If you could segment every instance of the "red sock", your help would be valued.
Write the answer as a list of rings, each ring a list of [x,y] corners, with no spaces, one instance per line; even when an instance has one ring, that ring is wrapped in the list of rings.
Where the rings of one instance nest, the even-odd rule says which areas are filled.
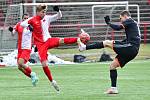
[[[24,73],[24,74],[30,78],[31,78],[31,77],[30,73],[21,67],[18,67],[18,69]]]
[[[70,44],[77,43],[77,38],[64,38],[64,43],[66,44]]]
[[[25,70],[30,74],[32,71],[30,67],[29,66],[23,69]]]
[[[25,71],[22,71],[24,74],[30,78],[31,78],[31,76],[28,72],[24,70]]]
[[[52,82],[53,79],[52,76],[50,69],[49,70],[48,66],[44,66],[46,67],[43,67],[43,69],[46,75],[51,82]]]
[[[24,69],[26,73],[25,75],[29,76],[30,77],[32,76],[30,75],[32,71],[30,67],[28,67],[24,68]]]

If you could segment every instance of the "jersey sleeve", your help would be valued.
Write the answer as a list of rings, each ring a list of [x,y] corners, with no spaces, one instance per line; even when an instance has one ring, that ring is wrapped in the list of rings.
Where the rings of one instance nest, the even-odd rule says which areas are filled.
[[[31,25],[31,21],[32,17],[28,19],[20,23],[22,24],[19,24],[23,27],[28,27],[29,25],[30,23]]]
[[[112,29],[116,30],[120,30],[124,28],[122,24],[117,25],[115,24],[111,24],[109,25]]]
[[[13,28],[12,35],[13,33],[13,35],[17,33],[18,29],[18,22]]]
[[[51,15],[47,15],[48,17],[49,22],[53,22],[56,21],[56,20],[61,18],[62,16],[62,14],[60,10],[59,12],[56,13],[58,14]]]
[[[127,20],[122,23],[122,24],[124,28],[125,28],[131,24],[133,22],[131,20]]]

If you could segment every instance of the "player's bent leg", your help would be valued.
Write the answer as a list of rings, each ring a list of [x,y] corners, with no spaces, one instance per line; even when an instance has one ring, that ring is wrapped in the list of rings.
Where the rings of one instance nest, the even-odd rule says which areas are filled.
[[[19,58],[18,63],[19,67],[17,68],[20,70],[27,76],[31,78],[32,84],[33,86],[37,86],[36,85],[38,81],[38,78],[35,72],[32,72],[31,68],[25,64],[26,62],[23,58]]]
[[[22,72],[27,76],[31,78],[31,74],[30,76],[31,70],[29,69],[30,72],[27,71],[29,70],[25,70],[26,66],[24,63],[25,62],[23,58],[19,58],[18,63],[18,69]]]
[[[20,66],[18,66],[18,69],[23,73],[30,78],[31,78],[31,75],[27,73],[24,69],[25,68],[23,68]]]
[[[22,67],[26,67],[24,63],[25,63],[25,60],[23,58],[19,58],[18,62],[18,66]]]
[[[111,88],[110,88],[104,93],[109,94],[118,94],[118,90],[116,85],[117,83],[117,69],[116,68],[120,66],[117,60],[115,59],[114,59],[110,66],[110,74],[111,84]]]
[[[115,58],[110,65],[110,70],[114,70],[118,68],[119,66],[120,68],[120,63],[119,63],[117,58]]]

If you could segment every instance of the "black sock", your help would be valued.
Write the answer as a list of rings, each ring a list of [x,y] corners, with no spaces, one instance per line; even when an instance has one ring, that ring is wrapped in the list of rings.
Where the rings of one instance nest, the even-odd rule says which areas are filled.
[[[111,82],[111,87],[116,87],[117,79],[117,70],[110,70],[110,74]]]
[[[103,42],[95,42],[95,43],[87,45],[86,46],[86,50],[91,49],[97,49],[104,48]]]

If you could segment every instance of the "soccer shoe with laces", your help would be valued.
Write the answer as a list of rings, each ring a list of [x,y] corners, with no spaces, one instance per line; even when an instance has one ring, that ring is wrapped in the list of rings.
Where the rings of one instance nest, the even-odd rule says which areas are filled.
[[[117,88],[116,87],[112,87],[110,88],[105,92],[103,93],[108,94],[118,94],[119,93]]]
[[[54,87],[57,92],[59,92],[60,91],[59,86],[58,86],[56,81],[54,79],[52,82],[52,86]]]
[[[78,38],[78,48],[80,52],[87,50],[86,49],[86,45],[80,41],[80,38]]]
[[[37,82],[38,82],[38,78],[35,72],[31,72],[30,76],[31,74],[31,78],[32,84],[34,86],[36,86]]]

